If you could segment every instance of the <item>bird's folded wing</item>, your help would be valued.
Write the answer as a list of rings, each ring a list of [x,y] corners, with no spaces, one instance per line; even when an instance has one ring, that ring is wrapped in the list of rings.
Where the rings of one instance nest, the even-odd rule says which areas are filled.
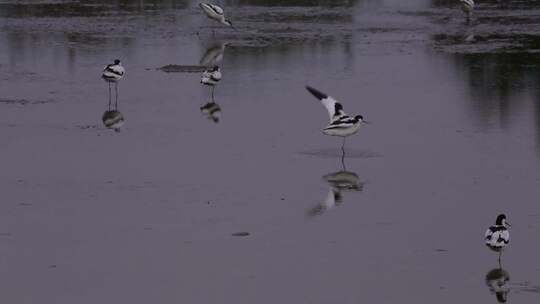
[[[115,65],[109,65],[104,68],[104,72],[108,72],[121,76],[124,74],[124,70],[123,67]]]
[[[357,121],[355,119],[345,115],[346,116],[336,117],[335,119],[331,120],[331,123],[326,126],[324,130],[332,129],[349,128],[353,126],[354,126]]]

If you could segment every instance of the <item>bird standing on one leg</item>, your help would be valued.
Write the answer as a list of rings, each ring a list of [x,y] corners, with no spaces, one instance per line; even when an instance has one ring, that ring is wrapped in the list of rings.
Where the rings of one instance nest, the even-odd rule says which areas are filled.
[[[356,133],[359,129],[362,123],[367,123],[364,119],[362,115],[350,116],[345,114],[343,107],[337,100],[311,87],[307,86],[306,89],[319,100],[327,109],[330,119],[330,123],[322,131],[326,135],[343,137],[342,151],[344,152],[345,138]]]
[[[125,74],[125,70],[123,66],[121,64],[120,60],[116,59],[113,64],[109,64],[103,69],[102,78],[109,83],[109,102],[110,104],[111,94],[111,83],[115,83],[116,96],[116,100],[115,103],[119,102],[118,101],[118,82],[122,79]]]
[[[460,0],[461,7],[463,11],[466,15],[466,19],[467,23],[469,23],[471,18],[471,16],[475,6],[475,4],[473,0]]]
[[[500,264],[501,255],[503,250],[509,243],[510,237],[508,228],[511,225],[506,221],[506,217],[504,214],[500,214],[496,219],[496,223],[488,228],[485,234],[485,243],[488,247],[494,251],[499,253],[499,262]]]
[[[204,11],[207,16],[207,17],[220,23],[231,27],[235,29],[232,25],[231,21],[226,19],[224,14],[224,10],[220,7],[214,4],[206,3],[200,3],[199,5],[203,11]]]

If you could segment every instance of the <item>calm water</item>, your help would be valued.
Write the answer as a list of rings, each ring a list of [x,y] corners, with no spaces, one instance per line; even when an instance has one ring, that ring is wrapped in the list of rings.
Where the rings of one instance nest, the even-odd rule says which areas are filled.
[[[450,1],[222,1],[239,32],[216,27],[201,15],[196,1],[155,1],[0,1],[0,193],[0,299],[7,303],[345,303],[497,303],[493,280],[504,281],[503,292],[509,303],[536,303],[540,297],[540,205],[540,76],[539,3],[527,1],[479,3],[472,25],[466,26],[460,9]],[[341,162],[340,140],[320,133],[328,120],[324,109],[304,88],[307,83],[343,101],[347,113],[361,114],[372,123],[346,142],[346,158]],[[118,109],[126,120],[118,133],[103,126],[102,115],[109,109],[107,85],[99,77],[105,63],[120,57],[128,73],[119,85]],[[503,256],[503,271],[498,270],[497,257],[483,245],[483,233],[501,211],[509,215],[512,243]],[[222,51],[222,80],[214,91],[200,85],[200,65]],[[208,119],[200,109],[212,101],[220,110],[219,122]],[[169,65],[182,72],[165,72],[157,68]]]

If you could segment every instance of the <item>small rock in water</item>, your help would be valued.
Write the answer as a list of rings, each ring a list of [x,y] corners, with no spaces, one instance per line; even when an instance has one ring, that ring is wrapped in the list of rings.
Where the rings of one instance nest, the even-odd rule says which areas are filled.
[[[232,233],[232,236],[236,236],[241,237],[249,236],[251,234],[248,232],[235,232],[237,233]]]

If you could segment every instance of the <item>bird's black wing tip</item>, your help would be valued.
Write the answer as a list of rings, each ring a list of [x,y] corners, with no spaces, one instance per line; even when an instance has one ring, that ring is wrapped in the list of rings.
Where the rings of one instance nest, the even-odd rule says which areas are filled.
[[[320,100],[324,99],[328,97],[327,95],[309,86],[306,86],[306,89],[313,95]]]

